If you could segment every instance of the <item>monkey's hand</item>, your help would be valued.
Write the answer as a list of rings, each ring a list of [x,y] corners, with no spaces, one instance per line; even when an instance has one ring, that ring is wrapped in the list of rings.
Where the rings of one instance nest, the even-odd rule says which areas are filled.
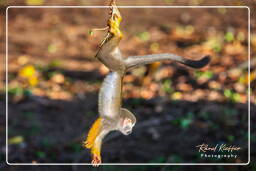
[[[101,152],[102,138],[102,134],[100,133],[95,140],[92,149],[91,147],[92,160],[91,164],[95,167],[98,167],[101,163]]]
[[[93,154],[92,158],[93,158],[91,163],[94,167],[98,167],[101,163],[101,156],[96,154]]]
[[[91,148],[92,159],[91,164],[96,167],[98,167],[101,163],[101,147],[102,141],[100,136],[98,136],[95,140],[93,146]]]

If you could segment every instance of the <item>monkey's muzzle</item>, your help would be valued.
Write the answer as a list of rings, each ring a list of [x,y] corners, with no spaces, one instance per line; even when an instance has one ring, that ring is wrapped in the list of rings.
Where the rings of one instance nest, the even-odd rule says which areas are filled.
[[[127,131],[126,134],[127,135],[131,134],[133,132],[131,131]]]

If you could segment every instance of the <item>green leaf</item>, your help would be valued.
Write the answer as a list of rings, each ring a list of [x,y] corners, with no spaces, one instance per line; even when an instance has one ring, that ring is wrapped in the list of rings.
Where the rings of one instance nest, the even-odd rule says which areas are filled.
[[[172,84],[171,80],[166,80],[163,82],[163,86],[162,86],[164,91],[167,93],[169,93],[173,92],[172,85]]]
[[[235,94],[234,92],[233,97],[232,99],[236,102],[240,102],[241,101],[241,97],[240,94],[236,93]]]
[[[205,72],[201,71],[195,71],[195,76],[198,80],[200,78],[204,78],[211,79],[214,75],[215,74],[211,71],[203,71]]]
[[[232,91],[230,89],[226,89],[225,91],[224,89],[224,95],[225,97],[230,98],[232,95]]]
[[[89,30],[88,33],[91,37],[94,33],[92,30]]]
[[[228,89],[224,90],[224,96],[230,100],[231,101],[236,102],[240,102],[241,101],[241,97],[239,93],[234,92]]]
[[[224,39],[228,42],[232,42],[234,39],[234,34],[231,32],[227,32],[224,37]]]
[[[138,37],[143,41],[148,41],[150,38],[150,33],[148,32],[142,32],[138,34]]]

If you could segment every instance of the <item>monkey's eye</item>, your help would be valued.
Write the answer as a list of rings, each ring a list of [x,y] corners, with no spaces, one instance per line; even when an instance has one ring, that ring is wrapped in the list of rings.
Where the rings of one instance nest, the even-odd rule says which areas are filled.
[[[124,131],[128,131],[132,129],[131,128],[130,126],[125,126],[124,129]]]

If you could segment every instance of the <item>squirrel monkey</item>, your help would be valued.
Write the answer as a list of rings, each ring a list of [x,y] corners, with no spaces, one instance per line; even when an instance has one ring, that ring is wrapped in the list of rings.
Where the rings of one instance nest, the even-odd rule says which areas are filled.
[[[156,54],[141,56],[134,56],[124,57],[121,52],[118,46],[121,39],[122,39],[123,35],[119,28],[122,18],[120,13],[116,5],[115,0],[111,0],[110,4],[111,8],[110,17],[108,20],[108,25],[105,29],[107,28],[108,32],[105,38],[100,45],[99,49],[95,57],[110,69],[110,73],[105,78],[99,92],[98,108],[100,117],[96,120],[90,129],[87,138],[84,142],[84,147],[85,147],[91,150],[92,158],[92,165],[96,166],[100,165],[101,161],[101,149],[102,141],[107,134],[111,131],[117,130],[126,135],[130,134],[136,122],[136,118],[131,112],[126,109],[121,107],[122,89],[122,81],[125,74],[127,70],[147,64],[160,61],[167,60],[172,60],[194,68],[199,68],[203,67],[209,63],[211,57],[206,56],[199,60],[192,60],[173,54],[166,53],[164,54]]]

